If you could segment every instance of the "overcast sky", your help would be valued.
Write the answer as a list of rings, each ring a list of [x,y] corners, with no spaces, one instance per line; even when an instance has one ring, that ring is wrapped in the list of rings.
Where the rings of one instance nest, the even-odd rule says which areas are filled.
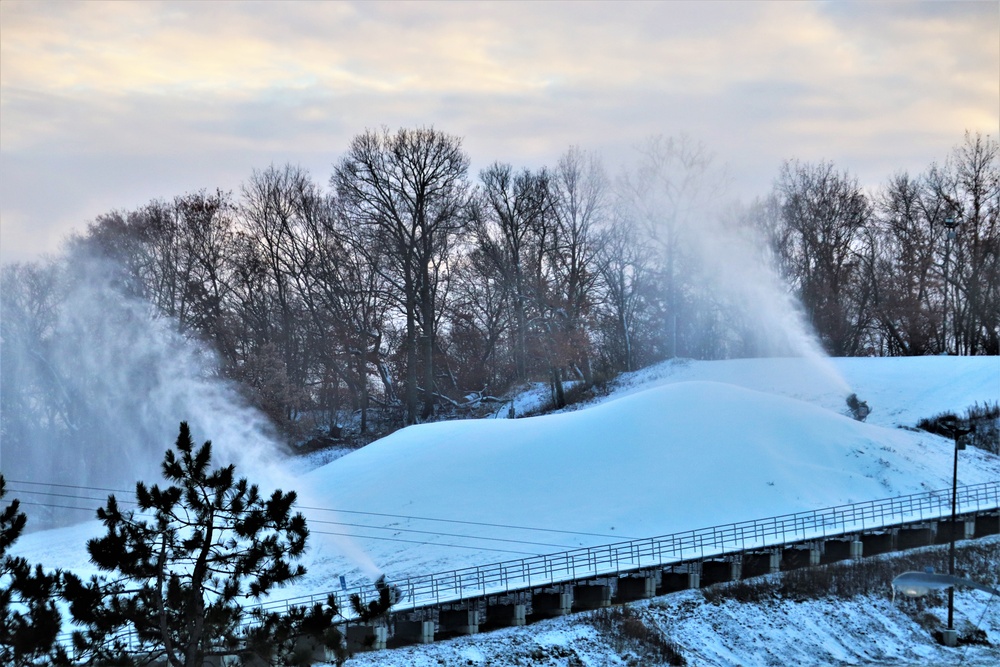
[[[553,164],[571,144],[599,152],[611,174],[631,159],[635,146],[651,135],[689,136],[704,143],[734,176],[733,194],[745,200],[768,191],[783,159],[831,160],[873,188],[899,169],[916,173],[945,158],[968,129],[996,136],[1000,130],[1000,3],[996,2],[533,2],[356,2],[64,2],[4,0],[0,3],[0,258],[10,262],[56,251],[65,235],[103,213],[206,188],[235,191],[254,169],[288,162],[306,167],[323,186],[351,138],[369,128],[430,126],[462,137],[475,172],[496,160],[533,168]]]

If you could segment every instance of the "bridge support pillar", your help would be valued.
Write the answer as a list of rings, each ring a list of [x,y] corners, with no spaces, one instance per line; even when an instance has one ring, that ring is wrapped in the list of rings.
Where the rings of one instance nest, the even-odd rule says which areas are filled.
[[[861,559],[865,555],[865,551],[864,542],[861,540],[854,540],[850,542],[850,559]]]

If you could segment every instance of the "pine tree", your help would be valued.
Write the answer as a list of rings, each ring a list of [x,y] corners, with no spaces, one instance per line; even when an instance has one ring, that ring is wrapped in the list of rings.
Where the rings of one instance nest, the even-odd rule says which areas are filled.
[[[340,613],[335,598],[331,594],[324,605],[317,603],[309,607],[292,607],[283,613],[271,612],[258,607],[250,613],[253,620],[244,638],[244,644],[241,653],[245,664],[258,665],[263,663],[290,666],[311,665],[318,650],[324,649],[323,656],[327,661],[331,659],[339,666],[348,658],[342,635],[334,623]]]
[[[244,478],[236,479],[233,465],[211,470],[211,442],[195,449],[187,423],[182,423],[174,450],[167,450],[161,467],[168,486],[136,484],[137,510],[123,511],[113,494],[97,513],[108,533],[87,543],[91,561],[114,578],[94,578],[86,584],[68,575],[65,592],[75,621],[85,629],[73,634],[77,650],[104,661],[129,662],[129,656],[142,655],[145,662],[163,658],[173,667],[200,667],[207,656],[241,654],[245,645],[244,605],[305,574],[304,566],[293,564],[304,552],[308,532],[303,515],[291,512],[297,494],[278,490],[266,499]],[[276,624],[285,632],[302,628],[287,619]]]
[[[26,559],[7,555],[8,550],[20,536],[26,525],[26,515],[19,510],[20,502],[15,499],[0,512],[0,664],[9,665],[58,664],[67,662],[65,652],[55,641],[61,628],[61,616],[55,604],[61,580],[60,572],[46,573],[41,565],[31,566]],[[5,496],[6,484],[4,477],[0,474],[0,500]]]

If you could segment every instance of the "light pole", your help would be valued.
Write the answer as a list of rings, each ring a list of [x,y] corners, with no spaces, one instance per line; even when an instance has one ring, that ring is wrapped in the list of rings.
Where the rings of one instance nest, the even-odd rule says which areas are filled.
[[[952,498],[952,513],[950,529],[949,552],[949,575],[954,578],[955,572],[955,537],[957,522],[957,477],[958,451],[966,448],[962,438],[973,431],[975,427],[965,427],[959,426],[957,418],[952,414],[939,419],[939,423],[950,433],[954,440],[953,479]],[[954,587],[950,587],[948,593],[948,628],[945,635],[945,643],[950,646],[954,646],[957,638],[954,628]]]
[[[943,327],[943,352],[948,355],[948,295],[949,281],[950,249],[951,241],[956,238],[956,234],[955,230],[958,224],[957,220],[952,215],[945,219],[944,224],[947,230],[945,244],[944,273],[944,307],[942,327]],[[957,339],[956,341],[956,355],[957,353]]]

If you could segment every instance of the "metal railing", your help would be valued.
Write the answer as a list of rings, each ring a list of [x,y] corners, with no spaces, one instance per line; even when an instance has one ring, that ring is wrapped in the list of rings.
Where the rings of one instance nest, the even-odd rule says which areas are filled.
[[[406,577],[387,582],[401,593],[401,599],[392,607],[395,612],[535,589],[603,576],[609,576],[742,552],[852,534],[904,524],[950,517],[952,489],[945,489],[698,529],[668,535],[584,548],[431,574]],[[359,588],[270,601],[256,607],[268,611],[283,611],[292,607],[324,603],[332,594],[343,617],[348,620],[354,617],[348,599],[356,594],[364,605],[379,595],[374,585]],[[967,514],[1000,509],[1000,480],[957,488],[957,513]],[[68,634],[60,637],[68,645]]]
[[[494,595],[501,595],[596,577],[613,575],[740,552],[857,533],[881,528],[951,516],[951,488],[699,529],[657,537],[634,540],[430,574],[405,577],[387,583],[399,589],[402,597],[392,610],[403,611]],[[1000,480],[957,488],[957,510],[961,515],[1000,508]],[[364,604],[378,596],[374,586],[369,585],[352,590],[270,601],[262,608],[273,610],[324,601],[333,594],[342,613],[349,618],[352,614],[348,600],[356,594]]]

